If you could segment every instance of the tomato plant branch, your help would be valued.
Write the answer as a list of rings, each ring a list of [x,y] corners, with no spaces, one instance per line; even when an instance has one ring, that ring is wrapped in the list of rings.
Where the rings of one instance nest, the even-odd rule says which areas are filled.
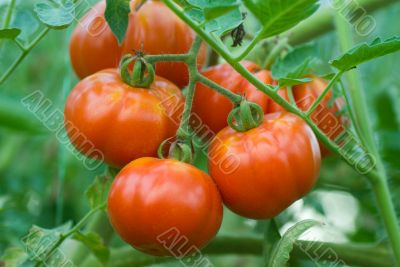
[[[12,13],[13,10],[15,6],[16,0],[10,0],[10,2],[6,12],[6,14],[3,24],[3,28],[5,29],[9,27],[11,21]]]
[[[274,101],[288,111],[302,118],[312,129],[322,143],[333,152],[341,156],[344,161],[354,168],[355,167],[355,163],[351,156],[347,154],[336,144],[326,136],[312,120],[304,112],[293,106],[278,94],[273,87],[262,82],[254,75],[250,72],[231,56],[224,45],[221,42],[214,38],[183,12],[183,10],[171,0],[163,0],[166,5],[179,17],[187,24],[223,58],[240,74],[258,89],[266,94]],[[372,179],[376,177],[375,171],[371,171],[369,166],[360,166],[359,171],[367,174]]]
[[[344,72],[339,72],[335,74],[335,75],[330,81],[326,88],[324,90],[318,97],[314,102],[311,107],[307,110],[306,115],[309,116],[312,114],[331,89],[338,80],[342,77],[343,73]]]
[[[31,51],[41,40],[50,30],[50,28],[46,27],[45,29],[41,31],[35,39],[26,47],[25,48],[21,47],[19,48],[23,48],[22,52],[16,60],[7,70],[1,77],[0,80],[0,84],[2,84],[14,71],[25,58]]]
[[[358,72],[355,70],[347,74],[350,85],[349,95],[353,107],[357,126],[360,128],[362,134],[360,137],[364,144],[375,159],[378,179],[370,180],[374,192],[377,199],[377,203],[382,215],[383,219],[393,250],[397,265],[400,266],[400,226],[392,200],[391,193],[389,189],[387,178],[386,171],[374,140],[372,127],[369,119],[366,99]],[[336,15],[335,19],[338,35],[342,50],[346,51],[350,49],[354,46],[353,37],[349,24],[340,16]]]
[[[77,232],[88,222],[91,217],[99,211],[105,208],[106,204],[105,202],[103,205],[98,206],[98,207],[93,209],[84,216],[71,230],[64,234],[62,233],[60,234],[58,239],[54,244],[45,254],[42,258],[41,260],[36,262],[35,267],[38,267],[45,263],[45,262],[60,245],[68,238]]]
[[[198,74],[197,77],[198,81],[206,86],[223,95],[229,99],[234,105],[239,105],[242,100],[242,96],[241,96],[230,91],[224,88],[213,81],[212,81],[208,79],[204,76],[200,74]]]
[[[374,267],[378,266],[385,267],[391,267],[389,252],[380,246],[359,244],[360,245],[350,244],[339,244],[310,241],[299,241],[295,242],[292,256],[298,259],[318,261],[337,262],[341,260],[347,265],[357,266]],[[242,237],[218,236],[204,249],[200,252],[202,256],[226,255],[247,255],[262,256],[264,240],[260,238],[252,237]],[[116,249],[112,249],[108,267],[125,267],[148,266],[154,264],[173,261],[177,259],[170,257],[159,258],[146,255],[139,252],[128,246]],[[99,261],[93,256],[91,256],[80,266],[85,267],[97,266]]]

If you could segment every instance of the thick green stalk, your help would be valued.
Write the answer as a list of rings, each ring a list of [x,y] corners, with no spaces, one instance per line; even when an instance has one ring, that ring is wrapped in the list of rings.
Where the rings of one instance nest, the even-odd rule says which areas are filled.
[[[391,193],[388,186],[387,175],[376,145],[374,141],[372,125],[368,115],[367,103],[359,74],[357,70],[352,70],[347,76],[349,83],[349,95],[356,122],[356,126],[359,128],[361,140],[370,153],[372,153],[376,161],[377,175],[378,175],[377,179],[370,180],[374,192],[377,199],[377,203],[390,240],[392,245],[395,258],[399,267],[400,265],[400,226],[392,200]],[[350,26],[343,18],[338,15],[336,15],[335,19],[338,35],[343,52],[347,51],[354,46],[353,35],[349,26]]]
[[[348,265],[352,266],[356,265],[368,267],[391,267],[390,256],[388,252],[380,247],[368,245],[358,245],[338,244],[308,241],[296,241],[292,254],[296,258],[306,260],[324,261],[338,263],[340,260]],[[263,250],[263,239],[252,237],[241,237],[219,236],[214,239],[206,248],[201,251],[201,256],[228,255],[249,255],[262,256]],[[139,252],[128,246],[111,250],[111,255],[108,267],[141,267],[159,263],[174,261],[175,259],[171,257],[152,257]],[[84,267],[97,267],[99,263],[94,256],[90,256],[81,266]]]
[[[317,13],[308,19],[302,22],[297,26],[287,32],[286,34],[289,38],[290,44],[295,45],[307,42],[312,40],[319,36],[331,31],[335,28],[334,21],[334,17],[335,13],[332,8],[327,7]],[[391,4],[398,3],[398,0],[357,0],[356,2],[365,9],[366,12],[369,13],[379,9],[387,6]],[[333,0],[328,2],[334,2]]]

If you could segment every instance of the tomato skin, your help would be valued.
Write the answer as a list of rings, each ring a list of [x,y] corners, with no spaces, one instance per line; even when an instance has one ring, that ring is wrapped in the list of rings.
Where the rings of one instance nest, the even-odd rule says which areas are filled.
[[[131,12],[129,19],[128,33],[124,42],[123,49],[123,54],[130,53],[134,50],[138,50],[143,48],[146,54],[152,55],[165,54],[182,54],[187,53],[190,49],[194,40],[195,36],[194,32],[169,9],[165,4],[160,1],[149,0],[136,12]],[[156,64],[156,71],[157,75],[164,77],[173,82],[180,87],[187,86],[189,79],[189,75],[187,67],[185,63],[169,62],[161,62]],[[205,62],[207,54],[207,49],[203,42],[198,58],[199,70]],[[131,1],[131,10],[134,10],[133,6],[135,1]]]
[[[65,127],[73,145],[84,154],[94,157],[90,152],[91,146],[101,151],[105,160],[110,166],[122,167],[133,160],[145,156],[155,156],[160,143],[170,137],[174,136],[179,124],[184,105],[184,98],[179,88],[167,80],[156,76],[155,80],[149,89],[135,88],[123,83],[117,69],[107,69],[81,80],[70,94],[67,100],[65,108]]]
[[[319,174],[321,156],[316,137],[307,124],[297,116],[285,112],[279,113],[266,114],[265,121],[260,126],[243,133],[236,132],[228,127],[219,132],[210,145],[209,154],[209,173],[216,183],[226,206],[239,215],[254,219],[267,219],[276,216],[294,202],[310,191],[315,183]],[[230,169],[221,168],[220,162],[234,154],[237,164],[232,164]]]
[[[149,0],[137,11],[135,11],[138,1],[132,0],[130,3],[132,11],[129,16],[129,22],[127,32],[123,43],[119,46],[118,42],[105,20],[104,15],[106,4],[102,1],[95,5],[81,20],[72,34],[70,46],[70,54],[71,62],[76,73],[81,79],[101,70],[108,68],[114,68],[118,66],[121,56],[143,48],[146,54],[152,55],[163,54],[182,54],[188,52],[192,44],[195,37],[194,32],[160,1],[155,1]],[[188,71],[186,65],[182,63],[161,62],[156,64],[156,74],[170,80],[180,87],[187,85],[188,81]],[[205,44],[203,44],[199,53],[198,62],[200,70],[206,59],[207,51]]]
[[[227,126],[227,118],[233,106],[229,99],[202,84],[198,83],[196,88],[193,105],[193,113],[197,115],[203,124],[210,128],[211,131],[216,134],[222,129]],[[257,89],[238,73],[228,64],[221,64],[209,68],[202,72],[203,75],[223,87],[237,94],[245,95],[246,99],[254,102],[260,105],[265,111],[268,107],[269,97]],[[260,68],[254,63],[247,61],[241,63],[251,72],[256,73],[256,76],[265,83],[270,84],[272,80],[270,72],[265,70],[260,71]]]
[[[70,44],[70,57],[71,63],[77,75],[81,79],[106,68],[112,68],[118,66],[121,55],[122,48],[118,46],[118,42],[108,25],[104,17],[106,5],[105,1],[101,1],[91,8],[85,16],[78,23],[72,34]]]
[[[332,140],[339,136],[345,129],[344,127],[345,121],[343,117],[337,114],[342,109],[343,105],[342,99],[336,99],[331,106],[329,104],[330,100],[333,96],[331,90],[324,98],[314,112],[312,113],[311,118],[322,131]],[[297,85],[293,87],[293,95],[298,106],[303,111],[307,111],[313,103],[323,92],[327,85],[326,81],[317,77],[313,77],[313,81],[305,84]],[[283,108],[276,104],[269,106],[267,113],[271,113],[285,110]],[[331,152],[322,144],[320,144],[322,156],[328,156]],[[279,94],[288,101],[287,89],[281,89]]]
[[[157,256],[172,256],[179,257],[195,251],[190,249],[193,245],[198,249],[202,248],[215,236],[221,225],[223,211],[221,198],[213,181],[207,174],[188,164],[170,159],[141,158],[130,163],[117,175],[110,189],[108,200],[108,209],[110,221],[117,232],[125,241],[135,248],[145,253]],[[182,250],[179,245],[171,246],[172,241],[187,237],[188,242]],[[162,235],[172,229],[173,239],[169,239],[169,234]]]

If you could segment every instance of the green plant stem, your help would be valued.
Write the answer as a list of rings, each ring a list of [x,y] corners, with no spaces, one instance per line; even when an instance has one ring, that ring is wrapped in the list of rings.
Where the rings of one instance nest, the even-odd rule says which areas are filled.
[[[22,48],[22,52],[17,59],[7,70],[0,79],[0,85],[10,76],[19,65],[25,58],[30,52],[41,40],[50,30],[50,28],[46,28],[38,34],[38,36],[26,47],[25,48],[21,47]]]
[[[189,81],[184,110],[181,123],[177,132],[177,138],[182,140],[186,140],[188,138],[190,125],[189,125],[194,96],[196,84],[196,77],[198,72],[197,67],[197,56],[201,46],[202,41],[200,37],[196,36],[196,38],[194,42],[187,58],[185,59],[188,64],[189,72]]]
[[[400,226],[392,200],[391,193],[388,186],[388,180],[384,166],[376,145],[374,139],[371,121],[369,119],[366,98],[362,86],[360,77],[357,70],[352,70],[347,76],[349,83],[349,96],[354,112],[354,116],[356,121],[356,125],[359,129],[361,135],[360,137],[364,145],[370,153],[372,153],[376,161],[377,177],[374,179],[370,179],[371,184],[376,197],[378,206],[392,246],[397,265],[400,266]],[[340,15],[336,15],[335,20],[337,30],[341,47],[344,52],[350,49],[354,46],[353,37],[350,26]]]
[[[3,28],[5,29],[9,27],[11,22],[12,14],[13,10],[15,6],[16,0],[10,0],[10,2],[7,9],[5,18],[3,24]]]
[[[82,228],[89,220],[94,214],[103,209],[104,209],[105,205],[106,204],[104,204],[100,206],[94,209],[93,209],[84,216],[71,230],[64,234],[60,234],[60,235],[57,241],[46,253],[42,259],[35,264],[35,267],[38,267],[45,263],[45,262],[52,254],[67,238],[71,236]]]
[[[335,75],[330,81],[326,88],[324,90],[318,97],[314,102],[311,107],[307,110],[306,114],[307,116],[311,116],[311,115],[322,101],[337,81],[342,77],[343,73],[344,72],[339,72],[335,74]]]
[[[296,45],[310,41],[314,39],[319,36],[331,31],[335,28],[334,21],[335,9],[328,7],[326,7],[317,13],[290,30],[286,34],[289,39],[289,44]],[[357,0],[357,2],[360,6],[364,8],[367,13],[369,13],[379,9],[398,2],[398,0]],[[328,2],[334,2],[333,0]]]
[[[206,86],[223,95],[229,99],[234,105],[239,105],[242,100],[242,96],[241,96],[230,91],[224,88],[213,81],[212,81],[208,79],[204,76],[200,74],[198,74],[197,77],[198,81]]]
[[[336,262],[340,260],[348,265],[354,266],[377,267],[375,266],[386,267],[390,267],[390,256],[386,249],[379,246],[369,245],[360,245],[338,244],[309,241],[297,241],[294,246],[292,256],[297,259]],[[214,239],[206,248],[201,251],[201,256],[228,255],[247,255],[262,256],[263,250],[264,240],[260,238],[250,237],[241,237],[219,236]],[[177,260],[171,257],[152,257],[139,252],[128,246],[111,250],[111,255],[108,267],[140,267]],[[86,261],[82,263],[81,267],[90,267],[99,266],[99,263],[95,257],[90,256]]]
[[[166,54],[162,55],[147,55],[146,58],[147,62],[153,64],[159,61],[178,62],[186,62],[190,56],[190,54]]]

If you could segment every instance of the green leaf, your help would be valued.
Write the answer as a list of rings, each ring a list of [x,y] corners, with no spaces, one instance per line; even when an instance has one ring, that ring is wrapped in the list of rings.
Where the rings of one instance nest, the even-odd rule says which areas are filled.
[[[283,59],[279,59],[272,65],[271,69],[274,79],[278,80],[283,78],[296,79],[300,79],[307,75],[312,74],[323,63],[315,56],[316,50],[315,44],[307,44],[302,46],[297,47],[288,53]]]
[[[277,80],[279,81],[278,82],[279,88],[293,86],[297,85],[311,82],[313,80],[310,78],[301,78],[297,79],[291,78],[281,78]]]
[[[21,32],[21,30],[17,28],[12,28],[10,29],[1,29],[0,32],[0,39],[9,39],[14,40]]]
[[[288,261],[290,257],[290,253],[292,250],[294,244],[299,237],[306,231],[312,227],[320,224],[319,222],[311,220],[304,220],[296,224],[287,230],[280,241],[274,247],[274,248],[269,261],[267,265],[269,267],[280,267],[285,266]]]
[[[88,199],[90,205],[92,209],[96,208],[102,205],[106,202],[108,194],[112,181],[112,179],[108,176],[106,175],[102,175],[104,176],[97,176],[94,181],[87,190],[85,194]]]
[[[268,262],[271,254],[272,254],[275,244],[277,244],[281,238],[278,227],[275,220],[271,218],[271,220],[266,221],[264,227],[265,227],[264,232],[264,245],[263,243],[264,249],[263,249],[265,260],[266,258],[266,262]]]
[[[81,241],[84,245],[88,247],[98,259],[99,261],[105,265],[106,265],[108,261],[110,256],[110,252],[108,248],[105,245],[101,237],[101,236],[94,232],[86,233],[76,232],[73,237],[76,240]]]
[[[347,71],[361,64],[370,60],[390,54],[396,52],[400,50],[400,37],[395,37],[382,41],[379,37],[369,44],[365,43],[359,45],[353,48],[343,55],[338,58],[334,60],[330,61],[330,64],[336,68],[342,71]]]
[[[46,256],[52,248],[60,239],[61,234],[65,233],[71,229],[71,221],[61,226],[53,229],[46,229],[39,227],[35,225],[30,229],[28,234],[22,238],[22,242],[24,243],[25,247],[30,259],[34,260],[47,261],[54,261],[54,258],[57,259],[57,257],[45,258]],[[53,252],[52,256],[55,254]]]
[[[244,5],[250,10],[263,26],[261,36],[265,38],[277,35],[293,27],[303,20],[312,15],[319,7],[319,0],[243,0]]]
[[[129,0],[107,0],[106,3],[105,18],[112,31],[117,38],[120,45],[123,41],[128,27],[130,8]]]
[[[16,247],[11,247],[13,248],[8,248],[4,253],[0,259],[0,261],[4,262],[4,267],[19,267],[28,259],[28,255],[27,254],[22,248]]]
[[[187,0],[184,4],[184,10],[186,14],[203,26],[206,31],[211,33],[212,32],[217,35],[221,35],[228,31],[233,29],[240,25],[243,21],[242,14],[240,10],[238,0],[223,0],[219,1],[201,0]]]
[[[52,1],[41,2],[36,4],[34,10],[41,21],[48,26],[52,28],[58,29],[62,29],[67,27],[74,21],[75,17],[75,5],[73,0],[56,0]]]

